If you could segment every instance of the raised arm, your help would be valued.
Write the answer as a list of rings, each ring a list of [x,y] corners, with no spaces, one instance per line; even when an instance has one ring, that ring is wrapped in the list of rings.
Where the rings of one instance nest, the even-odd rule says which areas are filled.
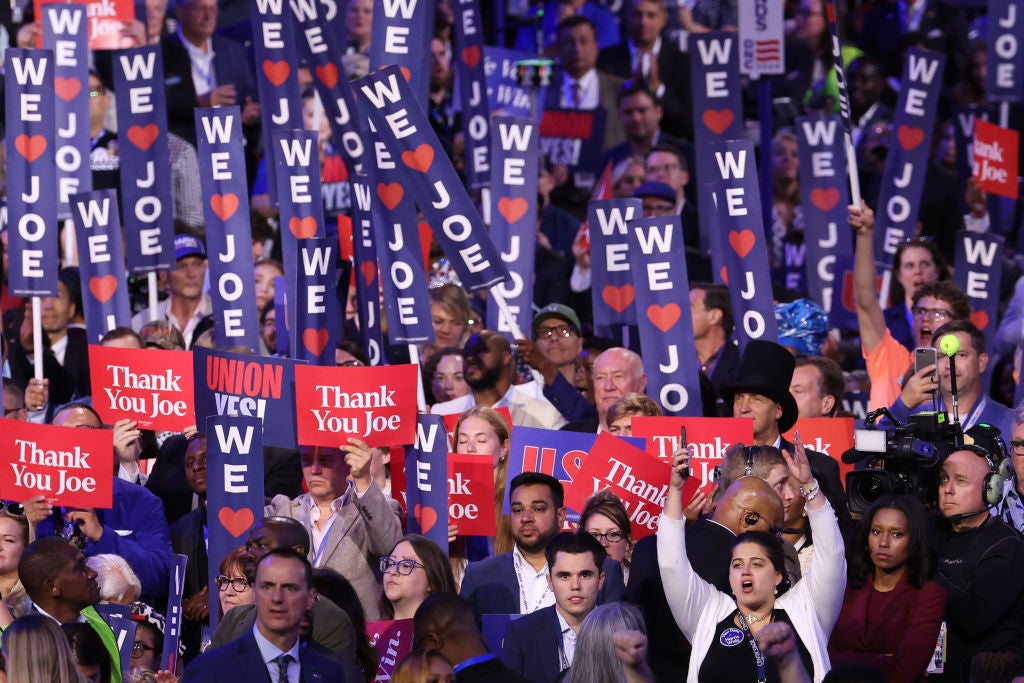
[[[870,353],[881,342],[886,330],[884,312],[878,300],[876,290],[877,272],[874,261],[874,214],[862,199],[860,208],[850,204],[848,222],[855,232],[854,277],[855,303],[859,322],[862,347],[865,353]]]

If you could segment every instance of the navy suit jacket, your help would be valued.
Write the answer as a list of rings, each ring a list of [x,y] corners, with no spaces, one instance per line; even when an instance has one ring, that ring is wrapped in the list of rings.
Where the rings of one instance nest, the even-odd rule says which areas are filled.
[[[559,655],[559,645],[561,641],[561,631],[555,607],[553,605],[509,622],[504,641],[501,659],[507,666],[535,683],[554,683],[561,672],[561,663]]]
[[[222,646],[208,651],[189,664],[184,672],[183,683],[222,683],[229,680],[245,681],[249,683],[266,682],[271,680],[267,668],[264,663],[253,633],[249,631],[245,635]],[[304,647],[300,647],[301,682],[306,683],[344,683],[345,679],[341,665]]]
[[[467,566],[460,592],[461,597],[467,601],[473,610],[479,628],[482,623],[482,615],[487,614],[519,614],[521,608],[518,579],[515,571],[512,554],[512,550],[500,555],[473,562]],[[605,574],[605,582],[598,599],[598,604],[622,600],[625,593],[625,584],[621,565],[616,560],[606,559],[602,568]]]

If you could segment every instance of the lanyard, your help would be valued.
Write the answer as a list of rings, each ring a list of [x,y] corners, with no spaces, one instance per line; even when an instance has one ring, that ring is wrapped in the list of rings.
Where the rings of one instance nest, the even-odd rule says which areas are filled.
[[[532,610],[530,609],[524,585],[521,569],[521,560],[518,555],[513,554],[514,565],[520,590],[522,614],[529,614],[539,609],[547,596],[549,590],[549,586],[545,586],[544,590],[537,600]]]
[[[753,651],[757,668],[757,677],[758,683],[766,683],[766,674],[765,659],[758,646],[741,611],[737,610],[740,625]]]
[[[961,424],[964,431],[974,426],[980,418],[982,412],[985,408],[987,403],[987,396],[982,395],[969,412],[961,418]],[[942,410],[945,410],[945,403],[943,398],[940,402]]]

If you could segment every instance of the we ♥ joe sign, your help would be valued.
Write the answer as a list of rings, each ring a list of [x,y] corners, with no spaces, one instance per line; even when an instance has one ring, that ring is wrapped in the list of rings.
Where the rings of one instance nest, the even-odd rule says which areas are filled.
[[[410,444],[414,442],[417,404],[416,390],[418,368],[414,364],[376,367],[327,367],[299,366],[295,368],[296,390],[296,423],[299,444],[337,447],[349,437],[361,438],[371,447],[396,446]]]
[[[127,349],[89,345],[89,358],[93,397],[93,406],[106,424],[113,424],[122,418],[137,421],[139,429],[180,432],[195,424],[194,407],[193,357],[191,352],[147,349]]]
[[[111,430],[79,429],[69,433],[69,427],[50,426],[5,419],[0,435],[0,452],[5,454],[5,462],[0,469],[0,487],[6,500],[22,501],[42,493],[54,505],[108,509],[112,507],[113,434]]]

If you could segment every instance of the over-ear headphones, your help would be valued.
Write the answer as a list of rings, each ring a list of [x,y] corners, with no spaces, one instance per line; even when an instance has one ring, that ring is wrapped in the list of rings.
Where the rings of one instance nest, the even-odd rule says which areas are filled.
[[[983,481],[982,490],[982,503],[990,507],[998,505],[1002,500],[1005,478],[1003,471],[1008,459],[1004,458],[998,465],[990,451],[976,444],[965,444],[958,447],[957,450],[965,450],[985,459],[989,467],[989,472]]]
[[[756,446],[746,446],[746,462],[744,472],[744,476],[751,476],[753,468],[754,462],[754,450]]]

